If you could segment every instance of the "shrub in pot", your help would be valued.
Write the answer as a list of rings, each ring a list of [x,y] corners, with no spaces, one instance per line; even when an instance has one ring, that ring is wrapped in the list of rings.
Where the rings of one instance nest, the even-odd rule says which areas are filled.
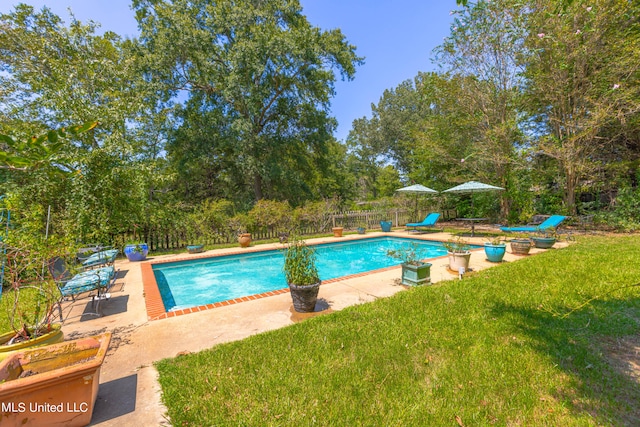
[[[442,243],[448,251],[449,261],[449,269],[458,272],[463,268],[465,272],[469,269],[469,265],[471,253],[469,244],[465,240],[460,237],[456,237],[458,238]]]
[[[555,243],[557,239],[555,233],[544,233],[543,235],[530,237],[535,247],[541,249],[547,249],[552,248]]]
[[[506,244],[502,242],[501,237],[496,237],[487,242],[484,246],[486,256],[488,261],[497,263],[502,261],[504,256],[506,252]]]
[[[284,264],[283,269],[290,291],[295,311],[304,313],[314,311],[321,282],[316,265],[316,254],[314,249],[309,247],[304,241],[295,238],[290,240],[284,249]]]
[[[518,255],[527,255],[530,250],[532,245],[532,241],[527,237],[516,237],[510,241],[511,253]]]
[[[402,278],[401,283],[410,286],[416,286],[430,283],[430,268],[432,264],[427,262],[421,261],[421,256],[415,243],[411,243],[411,244],[396,250],[391,250],[387,251],[387,255],[402,262]]]
[[[141,261],[145,260],[148,254],[148,247],[147,243],[132,243],[125,245],[124,252],[127,257],[128,261]]]

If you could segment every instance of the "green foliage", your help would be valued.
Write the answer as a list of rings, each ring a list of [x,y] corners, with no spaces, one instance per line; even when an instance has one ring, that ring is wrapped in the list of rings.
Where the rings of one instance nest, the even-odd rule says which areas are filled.
[[[465,253],[469,251],[470,247],[467,241],[458,235],[456,238],[443,243],[443,245],[449,252],[454,253]]]
[[[283,269],[288,284],[293,284],[298,286],[311,285],[319,282],[319,277],[316,262],[316,257],[315,250],[307,245],[304,241],[293,238],[286,245],[284,249],[284,264]]]
[[[33,338],[50,331],[51,325],[55,320],[55,310],[61,295],[47,267],[53,257],[68,257],[69,249],[74,247],[64,240],[36,238],[24,235],[17,236],[12,234],[10,238],[0,244],[0,262],[4,267],[2,306],[6,313],[6,318],[11,329],[18,335],[26,339]]]
[[[415,243],[411,243],[395,250],[388,250],[387,255],[393,258],[401,261],[402,263],[407,264],[419,265],[421,264],[420,260],[425,257],[424,256],[419,249],[418,245]]]
[[[271,200],[263,200],[258,200],[248,214],[251,220],[253,225],[258,228],[279,232],[290,232],[297,227],[293,218],[293,210],[287,202],[282,202]]]
[[[624,188],[619,189],[616,199],[616,204],[614,208],[606,217],[606,221],[608,225],[612,226],[624,231],[635,231],[640,230],[640,189],[636,188],[622,187]]]
[[[230,176],[240,190],[252,189],[254,199],[295,197],[291,190],[303,191],[305,184],[312,180],[315,161],[324,156],[335,122],[327,113],[336,71],[350,80],[361,60],[339,30],[322,31],[308,23],[297,1],[271,0],[256,2],[250,0],[217,2],[176,0],[172,1],[134,1],[133,5],[141,30],[140,40],[143,46],[139,67],[167,98],[180,89],[189,91],[190,97],[185,106],[185,126],[194,137],[197,133],[193,120],[205,122],[208,135],[205,144],[197,143],[201,153],[224,153],[225,157],[208,165],[200,155],[198,161],[213,176]],[[172,144],[176,151],[185,154],[182,144],[196,144],[189,135],[188,139],[176,139]]]

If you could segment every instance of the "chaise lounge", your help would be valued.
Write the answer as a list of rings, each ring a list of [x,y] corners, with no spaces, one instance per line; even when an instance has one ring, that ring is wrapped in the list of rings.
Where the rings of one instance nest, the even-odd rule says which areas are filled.
[[[558,215],[552,215],[543,222],[536,226],[527,226],[505,227],[499,227],[504,232],[540,232],[549,231],[553,229],[555,231],[560,224],[566,219],[566,216]]]
[[[411,231],[418,231],[418,227],[435,228],[436,223],[440,217],[440,213],[432,212],[427,215],[422,222],[414,223],[407,223],[404,227],[411,227],[414,229]]]

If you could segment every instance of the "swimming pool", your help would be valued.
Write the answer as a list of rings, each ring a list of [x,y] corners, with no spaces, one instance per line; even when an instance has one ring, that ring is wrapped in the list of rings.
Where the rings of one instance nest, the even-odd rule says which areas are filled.
[[[282,251],[271,250],[238,255],[221,256],[185,261],[155,264],[151,267],[165,307],[166,312],[207,304],[236,299],[236,298],[288,288],[282,269],[284,261]],[[398,265],[400,261],[387,256],[387,251],[402,248],[415,243],[421,258],[433,258],[446,255],[447,251],[440,242],[394,237],[377,237],[341,242],[315,245],[319,275],[323,281]]]

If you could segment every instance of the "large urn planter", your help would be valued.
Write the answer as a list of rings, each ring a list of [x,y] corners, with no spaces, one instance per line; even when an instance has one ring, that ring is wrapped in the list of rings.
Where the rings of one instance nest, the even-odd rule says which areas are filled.
[[[506,244],[502,243],[500,244],[496,244],[486,243],[484,247],[486,257],[488,261],[496,263],[502,262],[504,256],[506,252]]]
[[[320,280],[318,283],[307,285],[302,285],[288,284],[292,298],[293,305],[296,312],[305,313],[314,312],[321,283]]]
[[[391,231],[392,223],[391,221],[380,221],[381,228],[383,232],[389,232]]]
[[[525,255],[529,254],[532,244],[530,239],[514,239],[510,241],[511,253],[518,255]]]
[[[16,334],[14,331],[8,332],[4,334],[0,335],[0,361],[4,360],[8,356],[18,351],[22,351],[33,348],[57,343],[63,341],[64,337],[60,324],[53,324],[50,331],[28,340],[7,344]]]
[[[553,237],[532,237],[531,240],[532,240],[535,247],[541,249],[547,249],[552,248],[556,241],[557,240]]]
[[[343,235],[343,227],[333,227],[332,230],[334,237],[342,237]]]
[[[471,252],[466,252],[448,252],[449,262],[449,269],[456,272],[460,272],[462,268],[466,272],[469,268]]]
[[[99,335],[60,343],[15,353],[0,362],[0,402],[2,402],[2,424],[18,426],[25,425],[42,426],[47,425],[84,426],[90,423],[98,392],[100,371],[111,337],[111,332]]]
[[[145,243],[139,243],[137,244],[129,244],[125,246],[124,251],[126,256],[129,261],[136,262],[145,260],[148,254],[148,245]]]
[[[244,248],[249,247],[251,243],[252,239],[250,233],[241,233],[238,238],[239,245]]]
[[[430,269],[432,265],[431,263],[421,262],[415,263],[402,263],[402,279],[401,284],[409,286],[417,286],[431,283],[430,282]]]

